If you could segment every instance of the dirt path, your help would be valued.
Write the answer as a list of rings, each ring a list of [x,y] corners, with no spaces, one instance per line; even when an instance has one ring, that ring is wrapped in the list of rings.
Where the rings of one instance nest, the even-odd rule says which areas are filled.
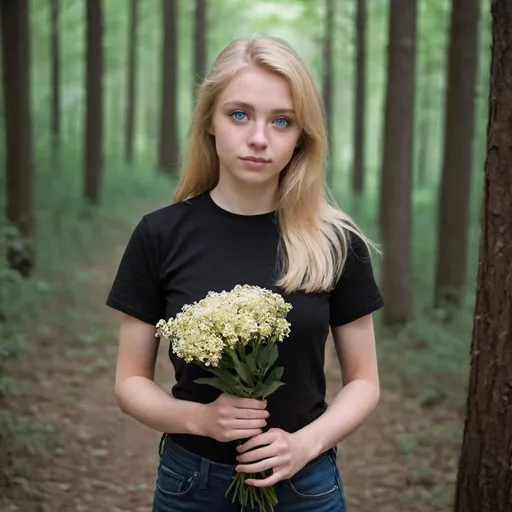
[[[28,448],[24,453],[32,467],[30,471],[9,469],[11,478],[6,511],[77,512],[145,512],[150,510],[157,461],[158,435],[121,413],[115,402],[113,387],[118,314],[102,306],[117,265],[117,261],[104,263],[96,271],[105,277],[92,282],[89,292],[94,309],[105,331],[105,340],[84,348],[83,338],[88,328],[83,327],[70,336],[64,331],[41,337],[33,346],[26,364],[20,367],[20,376],[30,374],[35,388],[20,407],[30,411],[31,418],[42,424],[57,425],[51,452],[43,463]],[[339,452],[339,462],[344,480],[349,512],[439,512],[444,510],[431,499],[428,489],[454,475],[454,461],[438,475],[427,474],[432,481],[415,481],[408,471],[405,458],[397,440],[411,422],[411,418],[422,411],[404,407],[399,397],[384,390],[379,408],[366,424],[343,444]],[[327,352],[328,400],[332,399],[340,384],[339,372],[332,348]],[[157,366],[157,380],[170,389],[173,372],[166,356],[167,347],[162,345]],[[45,504],[35,505],[34,495]],[[423,504],[416,501],[423,496]]]

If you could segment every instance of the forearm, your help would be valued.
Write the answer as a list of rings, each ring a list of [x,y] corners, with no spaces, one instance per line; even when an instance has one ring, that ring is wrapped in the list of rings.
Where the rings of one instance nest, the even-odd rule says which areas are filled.
[[[116,388],[116,397],[121,410],[149,428],[160,432],[202,435],[201,428],[205,404],[176,399],[166,392],[154,382],[146,377],[138,376],[133,376],[122,381]]]
[[[379,391],[375,384],[363,379],[359,379],[350,382],[342,388],[328,408],[320,417],[295,433],[311,448],[310,458],[313,458],[339,443],[354,431],[366,420],[376,407],[379,399]]]

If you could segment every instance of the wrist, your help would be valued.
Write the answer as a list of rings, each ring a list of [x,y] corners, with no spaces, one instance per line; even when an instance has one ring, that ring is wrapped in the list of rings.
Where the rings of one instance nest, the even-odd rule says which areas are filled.
[[[314,434],[314,432],[311,432],[310,426],[306,426],[293,434],[296,438],[299,445],[305,448],[308,461],[312,460],[325,451],[322,445]]]
[[[190,401],[192,402],[188,402],[188,409],[184,416],[185,420],[184,429],[186,433],[194,435],[203,436],[207,435],[205,429],[207,422],[206,420],[207,404],[204,404]]]

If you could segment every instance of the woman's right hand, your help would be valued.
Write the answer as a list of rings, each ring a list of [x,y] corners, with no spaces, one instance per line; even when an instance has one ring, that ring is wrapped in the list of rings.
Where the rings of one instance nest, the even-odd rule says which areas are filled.
[[[205,435],[221,442],[227,442],[242,439],[246,439],[262,433],[262,429],[266,424],[266,419],[270,415],[266,409],[266,402],[261,400],[237,397],[223,392],[214,402],[205,405],[204,423],[202,429]]]

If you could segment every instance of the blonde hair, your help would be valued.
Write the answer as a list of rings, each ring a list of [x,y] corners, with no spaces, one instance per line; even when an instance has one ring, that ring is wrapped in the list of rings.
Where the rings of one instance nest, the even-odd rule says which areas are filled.
[[[302,129],[300,144],[289,163],[281,173],[276,212],[281,238],[281,274],[277,283],[287,294],[300,290],[309,293],[330,290],[342,273],[350,243],[349,231],[359,236],[369,250],[373,244],[356,226],[351,217],[336,207],[325,186],[325,174],[327,139],[323,106],[313,79],[299,55],[282,40],[271,37],[258,37],[250,40],[237,40],[228,45],[218,56],[199,90],[191,124],[189,143],[179,184],[174,197],[175,202],[183,201],[215,187],[219,179],[219,163],[213,136],[208,133],[216,100],[220,92],[239,69],[249,65],[256,65],[264,69],[278,74],[287,80],[290,87],[297,119]]]

